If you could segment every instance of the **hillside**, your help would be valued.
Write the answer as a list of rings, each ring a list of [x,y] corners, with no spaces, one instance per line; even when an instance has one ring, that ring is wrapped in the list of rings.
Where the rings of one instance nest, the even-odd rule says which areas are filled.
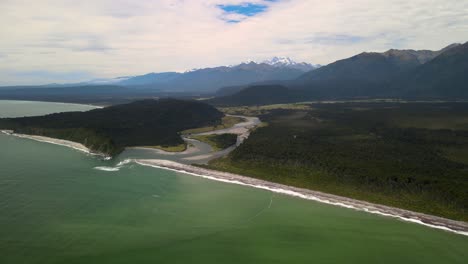
[[[433,59],[439,55],[457,46],[457,44],[453,44],[439,51],[419,50],[421,51],[412,50],[400,50],[392,49],[382,53],[372,52],[365,52],[346,59],[340,60],[305,74],[301,76],[298,80],[304,82],[316,80],[353,80],[372,81],[379,82],[388,81],[396,77],[400,74],[416,68]]]
[[[434,59],[406,74],[392,84],[391,89],[394,94],[409,97],[422,97],[442,99],[448,98],[451,99],[468,99],[468,42],[462,45],[459,45],[441,54]]]
[[[440,99],[445,100],[468,99],[468,89],[466,89],[468,66],[468,43],[462,44],[454,44],[438,51],[392,50],[382,53],[362,53],[347,59],[341,60],[307,73],[295,80],[286,82],[270,82],[266,85],[255,85],[244,87],[230,87],[223,89],[218,92],[219,97],[209,101],[217,105],[256,105],[305,101],[310,100],[323,100],[365,98],[392,98],[415,99]],[[280,83],[282,88],[278,88]]]
[[[186,91],[209,92],[213,92],[222,87],[231,86],[246,85],[252,83],[270,80],[290,80],[295,79],[305,73],[302,70],[288,67],[278,67],[262,63],[259,64],[252,62],[230,67],[226,66],[211,68],[198,69],[180,74],[172,80],[162,83],[154,83],[153,87],[166,91]]]
[[[63,139],[81,143],[94,151],[115,155],[122,151],[127,146],[174,146],[184,143],[178,132],[188,129],[219,124],[224,115],[212,106],[200,102],[169,99],[160,100],[144,100],[122,105],[117,105],[105,108],[92,110],[87,112],[70,112],[53,114],[44,116],[0,119],[0,129],[12,129],[17,133],[31,134]]]
[[[281,103],[294,102],[304,100],[310,97],[305,91],[291,89],[281,85],[257,85],[253,86],[250,86],[236,93],[229,95],[215,98],[205,101],[214,105],[226,106],[247,105],[261,105]]]
[[[274,60],[260,63],[252,62],[231,66],[224,66],[209,68],[196,69],[182,73],[174,72],[150,73],[143,75],[128,77],[122,77],[110,79],[99,79],[86,82],[71,84],[56,84],[37,86],[0,87],[0,99],[17,100],[33,100],[67,102],[111,104],[128,102],[145,98],[164,97],[179,97],[208,96],[223,87],[236,86],[245,86],[255,83],[259,83],[267,81],[275,83],[287,80],[294,80],[306,72],[319,66],[305,63],[297,63],[290,60],[286,63],[280,60]]]

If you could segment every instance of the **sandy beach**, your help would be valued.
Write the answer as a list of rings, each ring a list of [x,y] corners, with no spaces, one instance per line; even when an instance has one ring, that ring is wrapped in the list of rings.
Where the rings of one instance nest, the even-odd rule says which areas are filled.
[[[235,174],[217,171],[165,160],[147,159],[134,160],[137,164],[165,169],[222,182],[230,183],[252,187],[301,198],[303,199],[312,200],[323,203],[352,209],[394,218],[409,222],[420,224],[429,227],[452,232],[463,235],[468,236],[468,223],[460,221],[456,221],[439,217],[392,207],[367,202],[334,195],[306,189],[298,188],[257,179]]]
[[[300,198],[370,213],[399,219],[405,221],[420,224],[429,227],[443,230],[463,235],[468,236],[468,223],[410,211],[406,210],[367,202],[339,196],[311,190],[284,185],[235,174],[207,169],[199,167],[161,159],[129,159],[116,166],[119,167],[132,161],[141,165],[164,169],[222,182],[241,185],[256,188]],[[10,130],[0,130],[3,134],[69,147],[92,155],[103,156],[106,160],[111,158],[99,153],[94,153],[82,144],[70,141],[41,136],[18,134]],[[112,167],[105,170],[114,171]]]
[[[89,154],[103,157],[106,159],[110,159],[110,157],[101,153],[97,153],[92,151],[88,148],[82,144],[66,140],[52,138],[43,136],[31,135],[22,134],[14,133],[13,131],[9,130],[0,130],[2,133],[16,137],[29,139],[37,141],[64,146]]]

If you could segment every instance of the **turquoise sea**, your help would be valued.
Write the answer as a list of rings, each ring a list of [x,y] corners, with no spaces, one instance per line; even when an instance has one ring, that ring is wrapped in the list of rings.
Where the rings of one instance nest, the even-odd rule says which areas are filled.
[[[127,163],[117,169],[116,165],[124,158],[108,161],[66,147],[0,134],[0,264],[37,263],[271,263],[468,263],[468,237],[390,218],[300,199],[242,186],[217,182],[184,174]],[[91,109],[91,106],[34,102],[0,101],[0,117],[34,115],[65,111],[81,111]]]

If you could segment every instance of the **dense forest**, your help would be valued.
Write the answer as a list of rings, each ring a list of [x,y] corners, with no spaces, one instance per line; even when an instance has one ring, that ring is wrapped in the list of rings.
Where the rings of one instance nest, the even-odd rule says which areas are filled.
[[[226,133],[228,134],[221,134],[203,135],[191,136],[191,138],[207,143],[211,145],[214,151],[219,151],[235,145],[237,141],[237,134],[232,134]]]
[[[261,113],[260,118],[269,124],[255,130],[250,137],[226,158],[219,159],[211,162],[210,167],[242,174],[285,184],[312,189],[413,210],[460,220],[468,220],[468,104],[464,103],[344,103],[342,104],[313,104],[301,109],[272,109]],[[240,112],[249,108],[239,108]]]
[[[197,127],[219,125],[224,114],[213,107],[200,102],[171,99],[161,99],[159,100],[145,100],[83,112],[67,112],[35,117],[11,118],[0,119],[0,129],[10,129],[18,133],[40,135],[69,140],[81,143],[94,151],[114,155],[120,153],[126,146],[174,146],[184,143],[178,132]]]

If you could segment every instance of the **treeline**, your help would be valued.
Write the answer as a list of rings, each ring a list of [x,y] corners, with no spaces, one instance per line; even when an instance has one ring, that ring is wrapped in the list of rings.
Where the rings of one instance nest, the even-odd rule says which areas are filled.
[[[171,99],[162,99],[158,100],[144,100],[122,105],[117,105],[101,109],[97,109],[85,112],[67,112],[35,117],[0,119],[0,129],[12,129],[16,132],[20,133],[41,135],[74,141],[83,144],[92,150],[112,155],[119,154],[126,146],[170,146],[181,145],[183,141],[178,133],[184,130],[204,126],[219,125],[224,115],[212,106],[200,102]]]
[[[467,104],[444,105],[440,104],[339,104],[335,105],[313,105],[310,111],[274,110],[260,118],[270,125],[255,130],[247,140],[226,159],[213,162],[212,166],[282,183],[344,195],[457,219],[468,220],[468,146],[468,130],[457,128],[432,129],[421,127],[408,127],[399,125],[409,120],[416,122],[432,118],[432,127],[435,122],[440,122],[439,126],[459,126],[460,122],[453,122],[454,116],[459,121],[468,120],[468,111]],[[448,150],[455,150],[466,155],[459,156],[455,159],[448,155]]]
[[[227,133],[225,134],[201,135],[195,136],[190,136],[193,138],[206,143],[210,144],[215,151],[223,150],[236,144],[238,135],[234,134]]]

